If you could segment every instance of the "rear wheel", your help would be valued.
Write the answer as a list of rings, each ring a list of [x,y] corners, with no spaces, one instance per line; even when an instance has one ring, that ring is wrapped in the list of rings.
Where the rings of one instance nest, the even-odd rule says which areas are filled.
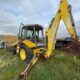
[[[31,59],[33,55],[32,53],[32,49],[31,49],[24,45],[21,45],[20,48],[19,52],[19,56],[22,61],[25,61],[30,62]]]

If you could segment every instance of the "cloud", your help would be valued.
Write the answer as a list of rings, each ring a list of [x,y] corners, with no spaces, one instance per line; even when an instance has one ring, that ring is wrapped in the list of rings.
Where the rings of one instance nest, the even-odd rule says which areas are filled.
[[[58,7],[60,2],[60,0],[47,0],[47,1],[46,0],[0,0],[0,31],[4,32],[4,33],[17,34],[18,33],[19,26],[22,21],[24,24],[34,24],[34,23],[37,23],[43,25],[44,27],[49,26],[51,19],[54,17],[58,9]],[[79,6],[80,0],[77,0],[75,4],[74,0],[68,0],[69,2],[72,6],[74,8],[72,9],[73,15],[74,16],[75,22],[79,22],[80,21],[80,19],[78,19],[78,17],[80,13],[80,6]],[[65,30],[66,30],[65,27],[60,27],[59,33],[61,33],[61,35],[60,36],[62,36],[63,33],[65,33],[67,36],[68,34],[65,33]],[[60,26],[64,26],[63,23],[61,22],[61,25]],[[60,32],[63,32],[63,33]],[[77,4],[77,5],[76,5]]]

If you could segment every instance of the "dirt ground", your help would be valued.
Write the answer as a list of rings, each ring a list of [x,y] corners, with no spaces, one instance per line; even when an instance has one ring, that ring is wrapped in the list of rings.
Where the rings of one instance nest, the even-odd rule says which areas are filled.
[[[62,50],[62,51],[67,52],[67,54],[78,56],[80,56],[80,43],[76,42],[71,42],[65,46]]]

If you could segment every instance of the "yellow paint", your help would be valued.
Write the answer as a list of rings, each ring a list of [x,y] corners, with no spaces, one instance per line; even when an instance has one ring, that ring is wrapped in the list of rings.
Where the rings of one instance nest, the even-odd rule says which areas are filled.
[[[18,44],[17,47],[16,51],[19,55],[19,50],[20,48]]]
[[[40,57],[36,57],[32,62],[32,65],[34,65],[37,61],[39,58]]]
[[[24,40],[21,42],[30,48],[36,47],[36,44],[29,40]]]
[[[80,37],[78,41],[80,44]]]
[[[61,3],[60,4],[59,9],[57,13],[56,14],[55,18],[52,22],[52,23],[46,32],[47,32],[46,35],[48,39],[48,44],[47,49],[45,48],[42,49],[47,51],[44,53],[44,57],[47,58],[48,58],[52,55],[53,49],[55,49],[56,38],[58,27],[59,29],[59,24],[61,20],[61,18],[67,28],[68,32],[69,32],[71,37],[74,39],[76,39],[76,34],[74,28],[74,26],[72,24],[72,20],[70,16],[70,13],[67,11],[69,11],[68,6],[69,6],[67,0],[60,0],[63,2]],[[42,48],[35,48],[37,49],[33,49],[33,52],[34,56],[31,61],[32,66],[28,67],[29,68],[35,65],[35,64],[39,58],[40,54],[40,49]],[[24,41],[21,42],[30,48],[36,47],[36,44],[28,40],[24,40]],[[25,56],[25,51],[23,50],[21,50],[21,56],[22,60],[24,60],[26,55]]]
[[[57,12],[55,18],[54,16],[54,21],[53,19],[50,26],[46,32],[46,36],[48,37],[48,44],[46,52],[44,56],[47,58],[49,58],[52,54],[53,49],[55,49],[56,37],[59,26],[61,19],[63,21],[67,29],[70,34],[70,36],[74,39],[76,39],[76,34],[73,24],[72,26],[72,21],[69,11],[69,7],[68,9],[69,4],[68,4],[67,0],[60,0],[62,1],[59,6],[59,8]],[[33,48],[37,46],[36,44],[29,40],[24,40],[21,42],[30,48]],[[33,49],[33,54],[38,54],[41,48],[35,48],[37,49]]]
[[[39,50],[43,50],[47,51],[47,49],[45,48],[35,48],[37,49],[33,49],[33,54],[35,55],[36,54],[40,54],[42,52]]]
[[[55,50],[56,37],[59,26],[60,21],[62,20],[67,28],[68,32],[69,32],[71,37],[74,39],[76,38],[76,34],[74,28],[73,24],[72,26],[72,21],[69,11],[69,7],[68,9],[69,4],[68,4],[67,0],[62,0],[62,3],[60,3],[58,11],[56,14],[55,18],[54,16],[54,21],[53,19],[51,23],[53,23],[49,26],[51,27],[45,32],[47,32],[46,35],[48,38],[48,48],[45,54],[45,57],[48,58],[52,55],[52,52],[54,48]]]
[[[25,59],[26,61],[26,53],[24,49],[21,49],[20,52],[20,59],[24,61]]]
[[[74,39],[76,38],[76,34],[74,28],[73,24],[72,26],[72,21],[70,15],[69,11],[68,13],[69,9],[68,7],[69,7],[68,1],[67,3],[67,0],[62,0],[62,4],[60,4],[60,9],[61,11],[60,16],[61,14],[61,19],[62,19],[64,23],[67,28],[68,32],[69,32],[71,37]]]

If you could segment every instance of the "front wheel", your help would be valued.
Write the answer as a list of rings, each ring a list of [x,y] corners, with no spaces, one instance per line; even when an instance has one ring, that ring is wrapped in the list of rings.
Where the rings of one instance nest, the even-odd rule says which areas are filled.
[[[33,55],[32,54],[32,49],[31,49],[24,45],[21,45],[20,48],[19,52],[19,56],[22,61],[25,61],[30,62],[31,59]]]

